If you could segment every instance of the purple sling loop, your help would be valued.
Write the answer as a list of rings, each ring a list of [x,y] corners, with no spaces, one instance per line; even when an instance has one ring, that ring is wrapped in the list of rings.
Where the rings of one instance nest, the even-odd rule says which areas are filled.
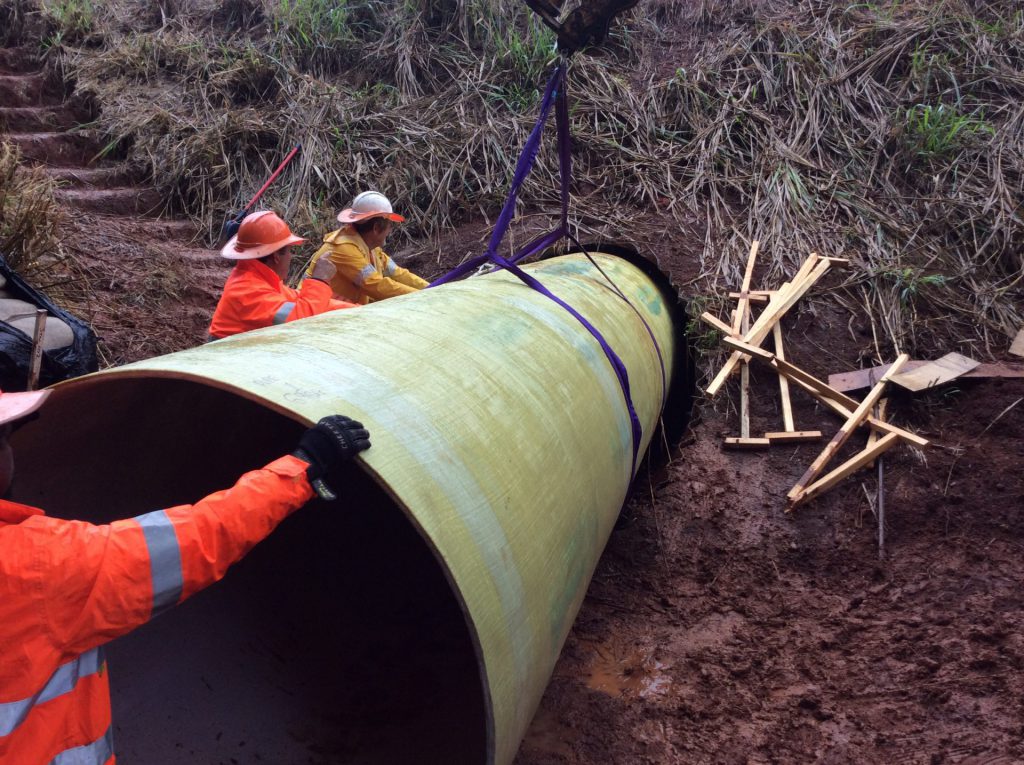
[[[631,475],[635,475],[642,436],[642,428],[631,397],[628,372],[623,362],[600,332],[578,311],[548,290],[539,280],[522,270],[516,263],[551,246],[564,237],[572,238],[568,228],[569,188],[571,174],[571,144],[566,86],[567,61],[563,59],[558,65],[545,90],[538,119],[528,138],[518,159],[508,197],[496,223],[486,252],[458,266],[429,285],[435,287],[463,277],[488,261],[510,272],[528,286],[555,302],[573,316],[595,338],[613,369],[622,391],[629,417],[632,440],[632,460]],[[559,157],[561,216],[559,224],[555,229],[534,239],[508,259],[497,254],[511,223],[520,189],[536,162],[542,135],[553,105],[555,106]],[[663,406],[667,392],[665,369],[660,348],[651,329],[643,317],[585,251],[588,258],[615,288],[615,292],[637,313],[653,343],[661,365]]]

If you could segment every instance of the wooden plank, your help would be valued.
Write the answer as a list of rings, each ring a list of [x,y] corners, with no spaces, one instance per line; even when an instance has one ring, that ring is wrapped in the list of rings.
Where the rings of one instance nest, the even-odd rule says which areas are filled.
[[[809,274],[794,279],[790,288],[780,290],[743,338],[745,342],[759,346],[771,330],[772,325],[781,319],[784,314],[823,276],[830,266],[830,262],[826,259],[819,260],[813,253],[805,263],[812,262],[817,264]],[[741,354],[734,352],[706,389],[708,396],[715,396],[735,369],[741,359]]]
[[[903,372],[890,378],[892,382],[912,391],[916,392],[949,382],[979,366],[980,362],[952,351],[941,358],[910,371]]]
[[[825,397],[830,398],[846,406],[852,411],[858,405],[856,401],[842,393],[833,389],[828,385],[787,361],[777,358],[774,354],[735,338],[728,337],[723,340],[724,345],[734,350],[748,355],[756,360],[769,365],[790,379],[801,381],[819,397]]]
[[[725,345],[742,351],[752,356],[755,360],[768,365],[786,375],[793,382],[844,418],[848,418],[857,406],[856,401],[788,362],[775,359],[773,354],[760,348],[748,345],[734,338],[726,338]],[[868,417],[867,422],[871,427],[886,432],[896,433],[903,440],[922,448],[928,445],[929,441],[918,435],[872,417]]]
[[[772,444],[782,443],[818,441],[822,438],[822,432],[818,430],[813,431],[792,431],[770,432],[765,433],[764,437],[769,440]]]
[[[822,259],[815,253],[811,253],[798,270],[791,281],[791,283],[795,284],[801,281],[808,276],[819,263]]]
[[[723,333],[723,335],[728,336],[732,334],[732,327],[708,312],[703,312],[700,317],[701,320],[715,329]]]
[[[749,388],[750,380],[749,359],[744,359],[741,363],[740,404],[740,436],[742,440],[750,440],[750,399]],[[750,299],[740,298],[737,310],[738,314],[737,319],[733,326],[739,330],[736,334],[746,335],[750,328]],[[759,240],[753,240],[743,281],[742,289],[745,293],[749,288],[756,256],[759,246]]]
[[[45,309],[37,309],[35,313],[33,340],[30,353],[30,367],[26,391],[33,391],[37,387],[39,380],[43,350],[43,344],[45,332],[45,324],[48,314]]]
[[[833,388],[842,392],[849,392],[871,387],[871,373],[876,381],[891,365],[882,365],[876,367],[829,375],[828,384]],[[981,363],[977,367],[961,376],[965,378],[1024,378],[1024,364],[1006,363]],[[904,371],[911,371],[931,362],[919,360],[910,360],[904,367]]]
[[[886,451],[893,447],[898,442],[898,436],[893,433],[888,433],[873,445],[867,448],[851,458],[808,487],[794,503],[793,507],[803,504],[815,498],[848,476],[871,463]]]
[[[804,474],[787,494],[787,510],[792,510],[799,501],[806,488],[815,481],[825,466],[869,415],[872,408],[882,396],[891,377],[896,374],[909,358],[909,354],[901,354],[881,379],[852,413],[832,439],[815,459]]]
[[[751,246],[742,281],[741,289],[741,293],[748,293],[752,279],[753,271],[759,247],[759,240],[753,240]],[[749,317],[749,304],[750,302],[749,297],[740,297],[737,307],[737,315],[733,323],[734,332],[732,334],[738,335],[745,334],[745,324]]]
[[[754,450],[767,449],[770,445],[770,441],[766,438],[735,438],[729,437],[724,439],[723,447],[733,449]]]
[[[1020,357],[1024,357],[1024,328],[1021,328],[1012,342],[1009,349],[1009,353]]]
[[[926,439],[910,431],[905,430],[887,422],[881,421],[872,416],[867,418],[866,424],[870,427],[885,433],[894,433],[903,441],[914,445],[920,448],[926,448],[930,442]],[[840,416],[848,418],[852,411],[836,400],[821,396],[814,390],[798,380],[791,378],[794,383],[805,390],[831,409]]]
[[[767,303],[769,300],[769,295],[761,293],[749,292],[729,292],[729,298],[734,299],[745,299],[751,302],[762,303]]]
[[[788,377],[781,373],[778,375],[784,430],[788,432],[795,432],[795,428],[789,389]],[[778,360],[785,361],[785,355],[783,343],[781,324],[777,322],[773,327],[773,332],[775,348],[775,355]]]
[[[875,408],[874,415],[877,419],[884,422],[886,419],[887,410],[889,399],[884,397],[879,402]],[[879,435],[878,431],[872,430],[868,438],[868,446],[870,446],[878,439]]]
[[[723,339],[723,345],[736,351],[763,361],[769,363],[774,359],[774,354],[758,346],[747,343],[741,338],[727,337]]]

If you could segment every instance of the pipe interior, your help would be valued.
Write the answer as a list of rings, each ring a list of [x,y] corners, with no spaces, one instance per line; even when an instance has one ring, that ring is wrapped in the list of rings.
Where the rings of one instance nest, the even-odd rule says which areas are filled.
[[[481,763],[487,758],[485,697],[475,647],[458,600],[432,550],[392,499],[363,472],[350,466],[328,480],[340,497],[334,504],[315,501],[293,515],[214,586],[108,646],[117,753],[119,765],[170,765],[199,763]],[[17,464],[13,500],[44,508],[50,515],[102,523],[196,500],[232,485],[240,475],[292,450],[304,426],[243,397],[191,381],[106,377],[57,388],[38,419],[21,428],[12,439]]]

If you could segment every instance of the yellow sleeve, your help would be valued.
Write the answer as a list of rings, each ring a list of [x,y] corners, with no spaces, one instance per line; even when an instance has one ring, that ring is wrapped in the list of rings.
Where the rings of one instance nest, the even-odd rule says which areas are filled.
[[[427,287],[430,283],[409,270],[399,266],[388,256],[384,254],[385,262],[385,276],[406,286],[419,290]]]
[[[336,268],[336,272],[330,282],[332,290],[335,295],[346,295],[352,284],[359,285],[358,277],[366,265],[363,255],[355,245],[345,244],[333,244],[325,243],[315,254],[306,272],[307,276],[311,275],[313,268],[320,257],[327,257]]]
[[[353,281],[360,290],[372,300],[380,300],[417,291],[422,287],[405,283],[392,277],[398,268],[386,254],[380,252],[382,265],[380,269],[374,264],[364,264],[360,273]],[[377,261],[379,256],[373,256],[372,260]]]

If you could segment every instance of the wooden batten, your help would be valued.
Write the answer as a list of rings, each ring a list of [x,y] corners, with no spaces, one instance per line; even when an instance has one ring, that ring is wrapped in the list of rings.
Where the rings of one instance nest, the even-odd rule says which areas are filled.
[[[766,438],[741,438],[728,437],[723,440],[723,447],[730,449],[755,450],[768,449],[772,443]]]
[[[846,442],[858,426],[868,417],[871,410],[882,396],[891,377],[899,371],[909,358],[908,354],[901,354],[883,377],[850,415],[847,420],[810,466],[802,477],[787,495],[787,508],[792,509],[808,486],[813,483],[827,464]]]
[[[816,497],[850,475],[873,462],[879,456],[892,447],[898,442],[898,436],[893,433],[889,433],[872,445],[851,458],[808,487],[787,506],[788,511]]]
[[[777,444],[804,442],[820,441],[823,435],[820,430],[804,431],[795,431],[766,432],[763,436],[773,444]]]
[[[709,312],[705,312],[700,315],[700,319],[705,323],[717,330],[721,332],[727,337],[732,335],[732,327],[719,319]]]
[[[758,347],[771,331],[774,324],[821,278],[831,265],[829,259],[820,259],[813,253],[803,264],[789,287],[785,286],[774,295],[766,308],[743,337],[743,341]],[[744,354],[735,351],[705,390],[710,397],[716,395],[730,375],[734,372]]]

